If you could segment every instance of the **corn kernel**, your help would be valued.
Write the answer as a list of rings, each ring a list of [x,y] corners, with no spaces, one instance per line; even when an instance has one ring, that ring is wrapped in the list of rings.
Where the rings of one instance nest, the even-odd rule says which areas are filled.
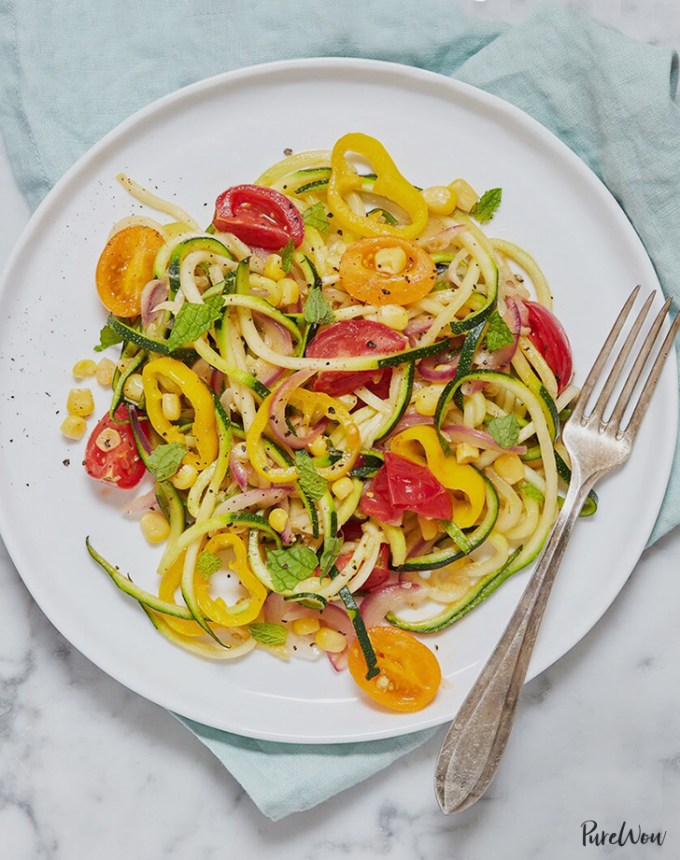
[[[346,498],[352,493],[354,486],[352,479],[346,476],[335,481],[331,486],[332,493],[337,498],[341,500]]]
[[[421,415],[428,416],[434,416],[439,398],[444,388],[444,384],[436,383],[420,389],[416,394],[414,400],[414,407],[416,412]]]
[[[503,454],[494,461],[494,469],[501,478],[510,484],[514,484],[524,479],[524,466],[520,458],[517,454]]]
[[[287,306],[296,303],[299,297],[299,288],[297,283],[294,279],[286,277],[279,281],[278,284],[281,290],[281,304]]]
[[[377,321],[397,331],[403,331],[407,326],[409,319],[407,311],[403,307],[396,305],[385,305],[379,308],[377,315]]]
[[[301,636],[318,633],[320,627],[320,623],[318,619],[314,617],[305,617],[303,618],[295,619],[291,626],[293,631],[296,635]]]
[[[125,397],[130,400],[137,402],[139,402],[143,395],[143,379],[141,374],[132,373],[125,382],[123,392]]]
[[[116,449],[121,443],[122,439],[120,434],[114,427],[107,427],[99,433],[95,441],[97,448],[103,452],[107,452]]]
[[[428,541],[434,539],[437,535],[439,530],[436,521],[418,516],[418,522],[423,539],[423,540]]]
[[[178,470],[170,479],[171,482],[177,489],[182,490],[190,489],[196,481],[198,474],[197,470],[194,466],[187,464],[182,464]]]
[[[399,246],[380,248],[374,255],[375,268],[390,274],[398,274],[402,272],[406,266],[407,262],[407,255],[403,248]]]
[[[179,396],[174,393],[163,393],[161,399],[161,408],[163,416],[169,421],[176,421],[180,418],[181,412],[181,402]]]
[[[150,543],[155,544],[166,540],[170,532],[170,526],[167,520],[160,512],[150,511],[143,515],[140,522],[141,528],[145,538]]]
[[[318,647],[325,652],[334,653],[340,653],[346,648],[347,642],[346,636],[339,632],[326,627],[322,627],[316,632],[315,641]]]
[[[288,520],[288,512],[282,508],[277,507],[271,511],[268,517],[268,522],[273,530],[280,533],[286,527]]]
[[[282,263],[282,257],[278,254],[271,254],[266,258],[263,274],[266,277],[275,281],[279,281],[285,278],[285,274]]]
[[[69,415],[74,416],[86,417],[92,414],[94,410],[94,402],[91,390],[87,388],[83,389],[70,389],[67,400],[67,408]]]
[[[72,372],[74,378],[78,380],[89,378],[95,375],[97,368],[97,364],[91,359],[79,360],[73,367]]]
[[[87,429],[87,425],[84,418],[77,416],[69,416],[61,423],[61,431],[66,438],[73,440],[77,440],[81,439]]]
[[[102,358],[96,366],[95,377],[100,385],[107,387],[111,386],[116,366],[112,360],[107,358]]]
[[[456,207],[457,199],[457,194],[451,187],[443,186],[433,186],[426,189],[422,192],[423,196],[428,208],[433,214],[442,216],[449,215],[453,212]]]
[[[324,457],[328,452],[326,440],[323,436],[317,436],[311,443],[309,446],[310,453],[316,457]]]
[[[452,182],[448,187],[456,194],[457,200],[457,208],[465,212],[470,212],[480,197],[475,190],[464,180],[459,178]]]

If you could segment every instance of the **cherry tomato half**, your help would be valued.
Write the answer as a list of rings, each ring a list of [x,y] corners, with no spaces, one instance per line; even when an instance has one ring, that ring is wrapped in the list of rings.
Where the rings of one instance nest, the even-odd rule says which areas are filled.
[[[534,302],[526,301],[530,329],[528,337],[541,354],[555,375],[558,387],[558,393],[561,393],[568,384],[571,378],[573,370],[572,352],[568,338],[561,324],[554,314],[542,305]]]
[[[108,241],[99,259],[96,270],[96,286],[100,300],[111,313],[129,319],[141,313],[141,298],[144,287],[152,279],[155,259],[165,240],[156,230],[144,225],[133,225],[116,232]]]
[[[386,582],[390,575],[389,558],[390,551],[388,544],[381,544],[375,564],[369,576],[361,587],[361,592],[367,592],[379,588]]]
[[[451,496],[428,468],[391,452],[386,452],[384,465],[368,485],[360,503],[359,510],[365,515],[387,524],[400,525],[404,510],[412,511],[425,518],[451,520],[453,513]]]
[[[406,337],[385,325],[374,321],[359,318],[337,322],[321,330],[312,341],[306,351],[306,357],[317,358],[381,355],[386,355],[401,352],[406,348],[408,342]],[[385,377],[391,378],[391,371],[333,371],[318,373],[314,383],[314,389],[336,397],[351,393],[360,386],[375,387],[382,393],[385,385],[384,381]]]
[[[349,670],[355,682],[368,696],[381,705],[390,709],[405,712],[421,710],[433,700],[440,686],[442,675],[438,661],[432,651],[407,631],[391,627],[381,626],[369,628],[368,634],[375,651],[380,672],[370,680],[366,680],[366,662],[358,641],[354,641],[349,652]]]
[[[436,283],[436,267],[429,255],[414,242],[396,237],[386,237],[364,238],[350,245],[341,258],[339,271],[342,284],[347,293],[358,301],[376,305],[394,304],[405,305],[417,301],[427,295]],[[395,274],[380,266],[376,261],[376,252],[392,248],[401,249],[405,255],[406,262],[402,271]]]
[[[280,250],[291,240],[296,248],[301,244],[304,238],[304,224],[302,217],[292,201],[278,191],[266,187],[249,184],[244,184],[231,187],[222,193],[216,201],[212,225],[219,231],[232,233],[248,245],[256,246],[271,250]]]
[[[110,483],[122,489],[128,489],[137,485],[145,472],[145,466],[138,454],[125,404],[120,404],[115,413],[115,421],[107,414],[99,421],[89,438],[85,453],[85,468],[90,476],[106,483]],[[141,420],[142,427],[146,430],[148,422]]]

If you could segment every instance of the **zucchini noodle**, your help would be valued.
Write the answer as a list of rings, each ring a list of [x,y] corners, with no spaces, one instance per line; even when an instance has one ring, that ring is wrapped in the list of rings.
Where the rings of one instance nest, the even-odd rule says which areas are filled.
[[[327,650],[337,668],[352,647],[361,647],[368,668],[375,658],[364,626],[390,625],[424,635],[450,626],[536,557],[553,525],[569,477],[568,460],[559,440],[559,417],[575,398],[568,343],[550,331],[552,295],[544,274],[529,253],[505,239],[489,238],[482,226],[493,214],[485,193],[474,206],[454,183],[430,195],[407,182],[373,141],[377,161],[338,159],[336,149],[294,153],[265,170],[253,185],[237,185],[218,196],[213,221],[206,229],[178,205],[162,199],[122,173],[117,178],[134,199],[174,220],[167,224],[146,215],[132,215],[113,226],[110,243],[124,230],[151,244],[153,253],[126,247],[125,265],[142,280],[124,287],[141,295],[136,314],[125,317],[112,311],[108,324],[122,339],[122,364],[134,361],[142,389],[118,382],[111,415],[123,403],[117,438],[131,429],[135,458],[154,477],[160,509],[141,518],[150,541],[150,515],[166,541],[157,570],[164,580],[158,597],[123,576],[87,544],[92,556],[122,589],[138,600],[157,630],[175,645],[203,658],[229,660],[261,647],[278,657],[292,657],[300,642],[317,655]],[[115,480],[116,457],[102,480]]]

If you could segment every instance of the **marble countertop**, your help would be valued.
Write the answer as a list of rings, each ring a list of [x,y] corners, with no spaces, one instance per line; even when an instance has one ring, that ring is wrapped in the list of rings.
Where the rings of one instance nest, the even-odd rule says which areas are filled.
[[[644,554],[633,575],[605,617],[573,650],[526,687],[504,763],[486,798],[461,816],[447,819],[438,810],[432,788],[433,767],[441,735],[380,774],[315,809],[274,824],[262,816],[242,790],[210,753],[165,711],[128,691],[87,661],[60,636],[33,602],[0,544],[0,855],[11,860],[75,860],[82,857],[205,860],[229,855],[325,860],[342,856],[471,860],[495,857],[552,860],[598,855],[623,858],[680,857],[680,701],[678,632],[680,528]],[[680,48],[680,17],[676,0],[574,0],[569,4],[639,39]],[[0,258],[5,258],[29,216],[2,149],[0,153]],[[582,823],[596,821],[598,829],[618,834],[623,823],[648,833],[668,831],[663,845],[583,845]],[[518,22],[539,3],[530,0],[468,0],[463,4],[472,14]]]

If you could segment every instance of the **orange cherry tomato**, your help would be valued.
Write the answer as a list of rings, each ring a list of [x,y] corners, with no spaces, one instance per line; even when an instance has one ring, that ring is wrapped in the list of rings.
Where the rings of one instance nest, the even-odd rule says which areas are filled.
[[[436,267],[429,255],[412,241],[390,236],[361,239],[351,244],[344,253],[340,263],[340,276],[343,287],[351,297],[361,302],[378,305],[392,304],[405,305],[419,300],[430,292],[436,281]],[[402,271],[394,275],[386,268],[380,268],[375,259],[377,251],[400,247],[406,254],[406,263]]]
[[[358,640],[355,640],[349,651],[349,669],[355,682],[374,701],[392,710],[411,712],[422,709],[433,700],[439,688],[442,676],[439,664],[433,652],[408,632],[399,628],[380,626],[369,628],[368,634],[375,651],[380,672],[369,680],[366,679],[366,662]]]
[[[141,311],[141,297],[144,287],[153,277],[154,261],[159,250],[164,244],[164,238],[155,230],[145,225],[133,225],[120,230],[109,239],[98,261],[96,272],[96,285],[100,300],[111,313],[124,318],[136,317]]]

